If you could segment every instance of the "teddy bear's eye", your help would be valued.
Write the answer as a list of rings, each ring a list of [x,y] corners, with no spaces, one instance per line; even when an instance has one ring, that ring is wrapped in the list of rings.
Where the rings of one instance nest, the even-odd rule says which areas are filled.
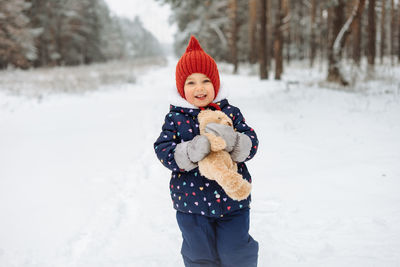
[[[219,120],[221,120],[221,117],[216,118]]]

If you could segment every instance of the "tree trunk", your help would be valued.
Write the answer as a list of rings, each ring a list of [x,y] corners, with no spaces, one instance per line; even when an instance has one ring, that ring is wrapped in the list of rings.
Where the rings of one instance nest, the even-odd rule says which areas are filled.
[[[229,15],[231,23],[231,34],[230,38],[231,56],[231,62],[234,66],[234,68],[233,73],[236,74],[238,70],[238,58],[237,49],[238,33],[237,12],[237,0],[229,0]]]
[[[298,58],[303,61],[306,56],[305,55],[305,40],[303,32],[304,31],[303,26],[299,21],[297,29],[298,39],[299,43],[298,44],[299,50],[298,55],[299,53],[299,57]],[[299,6],[298,7],[298,12],[299,18],[303,18],[304,16],[304,6],[303,1],[297,1]]]
[[[380,55],[380,63],[383,64],[384,57],[385,53],[385,48],[386,30],[385,26],[386,22],[386,0],[382,0],[382,4],[381,19],[381,30]]]
[[[397,50],[398,60],[400,63],[400,1],[398,1],[397,16],[398,16],[397,20],[398,18],[398,45]]]
[[[394,65],[393,54],[394,56],[394,40],[395,22],[395,11],[394,0],[391,0],[391,15],[390,32],[390,54],[391,64]]]
[[[353,36],[351,33],[353,31],[350,31],[350,33],[344,44],[344,52],[346,59],[351,58],[352,58],[352,53],[353,51],[351,45],[347,45],[353,43]],[[354,7],[357,6],[357,3],[354,4],[352,0],[348,1],[344,1],[346,2],[346,10],[345,17],[346,19],[351,17]]]
[[[286,56],[287,64],[290,64],[291,54],[290,56],[291,50],[291,17],[290,4],[290,0],[286,0],[286,10],[287,8],[286,15],[287,21],[285,22],[286,24],[286,42],[285,40],[286,46]]]
[[[368,11],[368,43],[367,47],[368,69],[369,72],[373,71],[375,63],[376,51],[376,20],[375,15],[376,17],[375,6],[375,0],[369,0]]]
[[[327,81],[334,82],[346,85],[349,83],[344,80],[340,72],[338,65],[340,60],[341,54],[341,49],[337,55],[335,54],[334,47],[335,42],[344,23],[344,19],[343,12],[345,6],[343,0],[338,0],[338,2],[332,9],[332,27],[330,44],[328,52],[328,74]]]
[[[322,69],[325,52],[324,54],[325,48],[326,31],[324,28],[325,22],[324,13],[324,9],[322,5],[319,5],[318,16],[318,25],[321,25],[318,30],[318,41],[317,50],[318,50],[317,54],[319,54],[319,62],[320,70]]]
[[[286,62],[289,66],[290,63],[291,57],[291,36],[290,25],[287,32],[286,45]]]
[[[259,42],[260,40],[259,49],[259,58],[260,74],[260,78],[263,79],[268,79],[268,74],[267,59],[268,55],[267,34],[267,23],[266,19],[267,9],[267,0],[260,0],[260,35]]]
[[[348,37],[355,22],[355,18],[360,16],[363,10],[365,4],[365,0],[360,0],[353,10],[351,15],[343,26],[343,16],[344,4],[343,0],[339,0],[337,5],[334,7],[333,30],[333,34],[334,38],[329,52],[329,59],[328,74],[327,81],[339,83],[345,86],[349,84],[343,77],[340,71],[340,61],[343,48]]]
[[[272,69],[271,63],[274,55],[273,50],[274,49],[273,44],[274,40],[273,36],[274,32],[273,33],[274,26],[272,22],[272,10],[273,12],[272,4],[271,0],[266,0],[266,10],[267,8],[266,17],[267,15],[266,21],[267,27],[266,25],[267,32],[266,36],[267,40],[266,42],[267,46],[266,51],[267,55],[266,59],[267,65],[267,69],[270,70]]]
[[[282,3],[285,0],[278,0],[278,8],[276,12],[275,30],[274,47],[275,70],[275,77],[276,81],[281,79],[281,75],[283,71],[283,42],[282,29],[281,29],[283,24],[282,22],[283,20]]]
[[[316,24],[316,0],[312,0],[311,3],[311,17],[310,32],[311,30],[310,39],[310,67],[313,67],[316,53],[316,43],[315,38],[316,38],[315,34]]]
[[[252,65],[253,64],[257,62],[256,38],[257,28],[257,10],[258,6],[257,4],[257,0],[249,0],[249,45],[250,49],[249,54],[249,61]]]
[[[324,47],[325,48],[324,50],[325,58],[329,60],[330,50],[331,47],[333,42],[334,37],[333,34],[333,26],[332,28],[333,23],[334,11],[333,7],[328,7],[327,10],[328,15],[327,18],[327,38],[325,38]]]
[[[356,17],[354,22],[353,33],[353,59],[354,63],[358,66],[360,66],[361,58],[361,49],[362,29],[361,25],[362,19],[362,13],[360,13],[359,16]],[[359,0],[354,0],[355,4],[357,4]]]

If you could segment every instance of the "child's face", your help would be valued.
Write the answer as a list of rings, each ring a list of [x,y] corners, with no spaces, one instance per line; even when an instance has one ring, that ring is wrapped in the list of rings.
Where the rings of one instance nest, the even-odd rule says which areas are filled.
[[[210,79],[205,75],[201,73],[194,73],[187,77],[185,82],[184,89],[185,97],[188,102],[195,106],[200,107],[204,107],[213,101],[215,96],[214,87]]]

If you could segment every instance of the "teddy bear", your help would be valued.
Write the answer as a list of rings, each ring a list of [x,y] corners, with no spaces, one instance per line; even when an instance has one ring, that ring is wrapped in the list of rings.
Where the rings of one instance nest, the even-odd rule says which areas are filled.
[[[237,165],[231,158],[230,154],[224,150],[226,146],[225,140],[221,137],[205,131],[206,125],[209,123],[216,123],[233,126],[232,120],[223,112],[218,110],[212,111],[214,110],[202,110],[198,116],[200,135],[206,136],[210,143],[211,151],[206,157],[198,162],[200,174],[211,180],[215,180],[224,190],[228,196],[234,200],[240,201],[245,199],[249,196],[251,189],[251,185],[247,180],[243,179],[242,175],[237,172]]]

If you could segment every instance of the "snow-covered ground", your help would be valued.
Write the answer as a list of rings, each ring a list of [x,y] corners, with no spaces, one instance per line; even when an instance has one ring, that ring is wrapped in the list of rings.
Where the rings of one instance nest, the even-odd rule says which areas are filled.
[[[169,108],[167,97],[169,90],[174,87],[174,68],[176,61],[171,60],[167,67],[156,67],[136,78],[136,84],[129,83],[83,94],[52,94],[39,99],[11,95],[0,89],[0,267],[51,267],[118,267],[183,266],[179,252],[181,239],[169,195],[169,171],[157,161],[152,145],[159,134],[164,117]],[[221,65],[221,79],[224,86],[230,89],[230,103],[240,107],[248,123],[257,131],[260,142],[259,153],[248,164],[254,183],[251,219],[251,234],[260,243],[259,266],[278,267],[304,266],[309,267],[400,266],[400,80],[367,82],[358,93],[322,88],[324,83],[318,85],[324,74],[299,67],[286,70],[285,82],[261,81],[256,77],[243,74],[235,76],[223,71],[229,67]]]

